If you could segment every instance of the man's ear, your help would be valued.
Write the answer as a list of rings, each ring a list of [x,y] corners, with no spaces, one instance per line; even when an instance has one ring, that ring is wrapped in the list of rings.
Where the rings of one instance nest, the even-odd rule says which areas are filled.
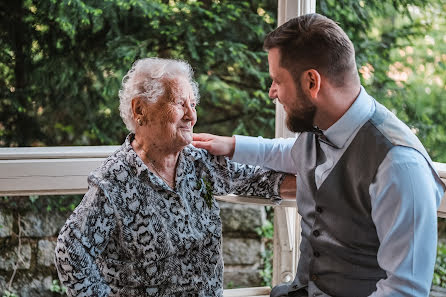
[[[321,76],[317,70],[313,69],[309,69],[309,70],[304,71],[301,79],[302,87],[302,88],[304,92],[309,98],[316,99],[318,95],[320,90],[321,80]]]

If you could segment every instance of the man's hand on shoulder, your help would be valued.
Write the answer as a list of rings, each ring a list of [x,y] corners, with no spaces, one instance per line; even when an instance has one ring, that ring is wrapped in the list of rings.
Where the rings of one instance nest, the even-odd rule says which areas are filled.
[[[222,155],[227,157],[232,158],[235,148],[235,137],[221,136],[214,135],[205,133],[194,133],[193,138],[192,145],[198,148],[207,149],[211,154],[220,156]]]

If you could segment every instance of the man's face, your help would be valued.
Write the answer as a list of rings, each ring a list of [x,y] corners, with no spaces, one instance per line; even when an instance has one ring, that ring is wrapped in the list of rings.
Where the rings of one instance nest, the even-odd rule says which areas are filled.
[[[294,79],[290,72],[286,69],[280,66],[280,50],[277,48],[273,48],[268,51],[269,71],[270,75],[273,81],[269,91],[269,97],[272,99],[277,99],[284,107],[284,109],[287,114],[286,122],[289,129],[294,132],[300,132],[311,131],[313,128],[313,122],[316,108],[305,94],[300,83],[296,83],[295,81],[300,81],[299,78]]]

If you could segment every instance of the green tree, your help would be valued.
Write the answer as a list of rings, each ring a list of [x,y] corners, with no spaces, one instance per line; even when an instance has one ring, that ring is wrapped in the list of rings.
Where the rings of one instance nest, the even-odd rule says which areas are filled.
[[[275,1],[143,1],[49,0],[45,1],[11,0],[0,3],[1,50],[0,55],[0,133],[2,146],[106,144],[122,142],[126,131],[119,117],[117,95],[122,77],[136,59],[151,56],[180,58],[189,61],[195,70],[200,87],[202,102],[197,129],[226,134],[236,131],[242,133],[273,135],[274,108],[266,93],[268,76],[265,54],[262,49],[262,40],[265,34],[273,28],[275,20]]]
[[[195,70],[202,98],[198,111],[199,120],[195,130],[229,135],[233,133],[273,136],[274,126],[274,107],[267,95],[269,83],[266,54],[262,49],[263,37],[276,26],[277,3],[273,0],[231,1],[181,1],[143,0],[121,1],[70,0],[56,1],[9,0],[0,2],[0,72],[0,146],[117,144],[121,142],[127,132],[119,117],[117,94],[122,77],[136,59],[151,56],[180,58],[189,61]],[[364,1],[342,0],[318,0],[317,11],[339,22],[356,45],[358,67],[362,73],[363,82],[371,93],[418,131],[434,158],[444,159],[443,116],[429,111],[438,111],[442,100],[427,99],[420,101],[413,91],[418,88],[415,78],[413,84],[406,84],[402,87],[388,75],[389,68],[395,61],[394,51],[412,42],[432,29],[426,18],[414,16],[414,7],[430,7],[438,2],[423,0]],[[373,73],[373,79],[365,79],[364,73]],[[433,95],[441,93],[434,89]]]

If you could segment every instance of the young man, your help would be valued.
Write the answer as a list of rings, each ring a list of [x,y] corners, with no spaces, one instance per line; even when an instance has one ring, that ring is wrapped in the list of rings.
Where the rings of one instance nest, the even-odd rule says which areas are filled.
[[[268,139],[237,136],[231,138],[202,134],[195,135],[193,144],[214,153],[231,157],[236,161],[296,174],[298,211],[302,218],[301,254],[295,279],[291,285],[284,284],[274,288],[270,296],[428,296],[432,279],[436,253],[437,235],[437,210],[446,187],[433,168],[432,162],[423,146],[409,128],[368,94],[360,84],[355,61],[354,46],[345,33],[334,21],[316,13],[292,19],[269,34],[263,44],[268,53],[269,70],[273,81],[268,95],[282,103],[287,114],[287,125],[291,131],[301,132],[296,139]]]

